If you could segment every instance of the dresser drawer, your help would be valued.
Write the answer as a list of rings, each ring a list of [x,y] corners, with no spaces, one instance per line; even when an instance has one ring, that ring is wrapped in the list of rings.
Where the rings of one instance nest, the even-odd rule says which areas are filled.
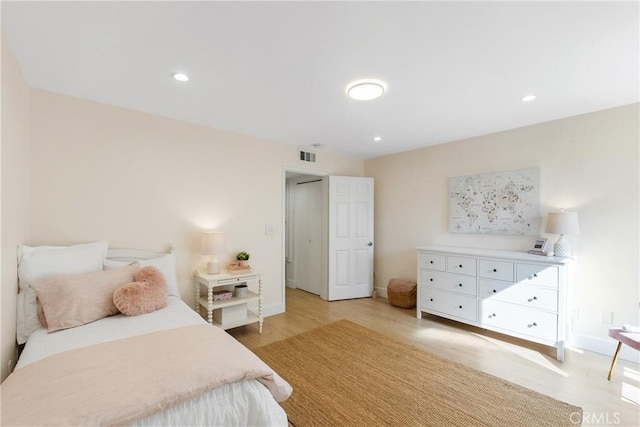
[[[461,274],[472,276],[476,277],[477,267],[475,258],[460,257],[452,256],[447,256],[447,271],[452,273]]]
[[[483,278],[507,281],[514,281],[514,264],[510,262],[480,259],[478,263],[479,267],[479,272],[478,277]]]
[[[435,271],[423,270],[420,275],[420,284],[437,288],[466,294],[476,296],[476,278],[474,277],[456,274]]]
[[[552,342],[557,342],[557,333],[558,319],[556,314],[528,308],[489,299],[480,300],[479,319],[481,326],[487,326],[501,329],[507,332],[513,332]]]
[[[435,287],[443,287],[438,284],[445,282],[447,273],[439,271],[432,270],[422,269],[420,273],[419,281],[418,285],[423,285]]]
[[[517,284],[501,281],[495,281],[483,279],[478,281],[478,296],[483,299],[488,299],[517,304],[527,307],[547,310],[556,312],[558,309],[558,292],[552,289],[527,285],[519,283]]]
[[[446,257],[443,255],[421,252],[419,255],[419,267],[429,269],[441,271],[446,271]]]
[[[468,321],[477,322],[477,301],[475,297],[459,294],[455,294],[431,288],[432,287],[422,286],[420,292],[421,296],[420,305],[421,309],[431,312],[436,312],[460,318]]]
[[[559,271],[557,267],[553,266],[547,266],[532,264],[517,263],[516,268],[516,281],[522,283],[533,284],[557,288],[559,281]]]

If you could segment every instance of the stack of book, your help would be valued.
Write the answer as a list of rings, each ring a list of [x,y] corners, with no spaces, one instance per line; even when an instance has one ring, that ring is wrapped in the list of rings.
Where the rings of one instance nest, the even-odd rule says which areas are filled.
[[[227,270],[230,274],[240,274],[251,273],[252,271],[250,266],[248,265],[241,265],[237,262],[233,262],[228,265]]]

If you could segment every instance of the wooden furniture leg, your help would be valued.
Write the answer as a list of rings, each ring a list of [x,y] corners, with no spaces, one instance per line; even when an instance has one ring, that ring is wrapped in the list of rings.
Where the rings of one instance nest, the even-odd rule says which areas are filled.
[[[618,344],[615,352],[613,358],[610,369],[608,375],[607,379],[610,380],[616,363],[619,352],[621,348],[622,342],[618,342]]]
[[[632,348],[636,350],[640,350],[640,332],[632,332],[625,329],[633,329],[638,327],[625,325],[625,326],[621,328],[615,327],[609,329],[609,336],[618,342],[617,346],[608,375],[608,380],[610,380],[619,354],[622,344],[625,344]]]

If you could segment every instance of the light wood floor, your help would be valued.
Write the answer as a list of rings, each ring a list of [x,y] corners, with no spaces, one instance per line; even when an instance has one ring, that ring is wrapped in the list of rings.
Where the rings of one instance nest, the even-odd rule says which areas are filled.
[[[605,356],[576,349],[567,349],[564,363],[555,360],[555,349],[515,339],[424,314],[422,319],[416,318],[414,309],[409,310],[390,306],[386,299],[363,299],[331,302],[327,302],[314,295],[298,290],[286,289],[286,313],[266,318],[264,323],[263,334],[259,334],[257,323],[228,331],[247,347],[254,348],[289,337],[340,319],[346,319],[469,366],[563,401],[582,407],[584,412],[583,425],[640,426],[640,374],[638,365],[619,359],[610,382],[606,379],[611,359]]]

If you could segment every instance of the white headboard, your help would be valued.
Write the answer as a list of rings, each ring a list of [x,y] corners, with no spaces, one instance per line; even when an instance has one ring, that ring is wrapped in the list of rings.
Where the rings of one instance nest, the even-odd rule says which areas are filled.
[[[151,259],[158,258],[162,256],[168,254],[163,252],[157,252],[141,250],[133,249],[109,249],[106,258],[113,261],[125,261],[123,262],[131,261]],[[167,253],[173,253],[171,251]]]
[[[135,261],[139,261],[141,267],[148,266],[152,266],[157,268],[162,272],[165,277],[167,285],[167,290],[169,295],[180,297],[177,281],[176,266],[176,259],[173,252],[157,252],[134,249],[109,249],[104,264],[105,268],[108,268],[107,265],[112,262],[111,268],[116,268],[123,265],[116,265],[120,263],[130,263]]]

